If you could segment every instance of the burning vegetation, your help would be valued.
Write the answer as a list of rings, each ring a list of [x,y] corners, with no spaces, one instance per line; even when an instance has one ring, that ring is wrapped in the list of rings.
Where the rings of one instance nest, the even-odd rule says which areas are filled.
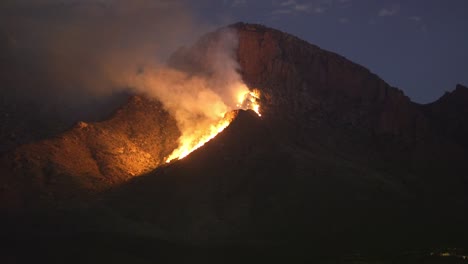
[[[179,139],[179,147],[176,149],[167,157],[166,162],[168,163],[175,159],[181,159],[185,157],[195,150],[202,146],[221,132],[231,123],[234,118],[233,112],[221,112],[216,116],[220,116],[219,120],[215,120],[210,124],[206,124],[205,127],[201,127],[198,129],[187,132],[189,133],[183,131],[182,135]],[[259,106],[260,92],[255,88],[252,92],[244,85],[240,85],[237,94],[238,101],[236,105],[237,108],[246,110],[249,109],[255,111],[260,117],[260,104]]]
[[[136,92],[145,94],[149,97],[161,102],[166,110],[175,118],[181,135],[178,141],[179,145],[172,153],[165,158],[165,162],[169,163],[173,160],[184,158],[193,151],[199,148],[226,128],[231,122],[234,117],[230,112],[239,109],[245,110],[250,109],[256,112],[260,117],[260,92],[256,89],[250,90],[244,83],[239,73],[240,69],[236,56],[236,51],[238,47],[238,37],[237,32],[231,29],[224,29],[215,36],[200,41],[190,48],[181,49],[174,54],[167,65],[147,65],[136,75],[131,71],[124,82],[127,87],[132,87]]]
[[[255,89],[252,91],[248,91],[250,90],[239,92],[237,108],[238,107],[242,109],[250,109],[256,112],[258,116],[261,116],[260,111],[260,107],[259,102],[260,98],[260,94],[259,90]]]

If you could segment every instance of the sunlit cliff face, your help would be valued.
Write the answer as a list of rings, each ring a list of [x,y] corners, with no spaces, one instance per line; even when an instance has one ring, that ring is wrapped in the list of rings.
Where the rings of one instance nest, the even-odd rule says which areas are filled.
[[[182,134],[179,140],[179,147],[172,152],[166,159],[167,164],[168,163],[176,159],[181,159],[185,157],[195,150],[202,146],[221,132],[231,123],[235,116],[233,112],[225,110],[222,108],[213,108],[213,116],[219,117],[209,122],[202,122],[194,129],[182,130]],[[254,111],[261,117],[259,101],[260,97],[260,92],[257,90],[250,91],[244,84],[238,86],[236,93],[237,103],[236,108],[245,110],[249,109]],[[208,104],[213,102],[207,102]]]

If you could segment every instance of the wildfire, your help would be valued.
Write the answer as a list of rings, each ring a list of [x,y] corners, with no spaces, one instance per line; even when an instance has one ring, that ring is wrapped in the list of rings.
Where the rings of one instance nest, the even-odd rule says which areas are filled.
[[[175,159],[181,159],[185,157],[195,150],[202,146],[221,132],[231,123],[234,118],[232,112],[223,112],[225,113],[220,113],[216,116],[221,116],[220,120],[214,120],[211,124],[207,124],[206,126],[184,134],[179,138],[179,147],[172,152],[166,159],[167,164],[168,163]],[[250,109],[256,112],[261,117],[259,101],[260,97],[260,92],[255,89],[251,91],[244,85],[242,85],[237,95],[237,102],[236,107],[239,109]]]
[[[213,138],[227,127],[231,122],[233,118],[228,112],[217,124],[213,124],[209,126],[209,128],[205,131],[201,131],[201,133],[196,133],[188,135],[182,135],[179,141],[179,147],[173,151],[171,155],[165,161],[169,163],[169,162],[175,159],[181,159],[185,157],[195,150],[201,147],[207,142]]]
[[[260,93],[256,88],[252,91],[247,90],[239,93],[238,98],[238,102],[237,107],[243,109],[250,109],[254,111],[260,116],[261,116],[260,111],[259,98],[260,100]]]

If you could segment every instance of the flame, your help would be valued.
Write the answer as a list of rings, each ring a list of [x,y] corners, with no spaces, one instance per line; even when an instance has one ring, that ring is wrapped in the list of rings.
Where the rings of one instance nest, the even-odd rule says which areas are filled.
[[[166,160],[167,163],[175,159],[181,159],[185,157],[195,150],[199,148],[214,137],[225,129],[231,122],[234,117],[229,113],[225,114],[224,118],[216,124],[211,124],[207,130],[200,133],[196,133],[187,135],[182,135],[179,141],[179,147],[172,152]]]
[[[261,116],[260,111],[260,106],[258,101],[260,100],[260,94],[259,90],[255,89],[252,91],[248,90],[244,90],[239,93],[238,96],[238,100],[237,107],[246,110],[246,109],[250,109],[254,111],[260,116]]]
[[[213,120],[212,124],[200,125],[202,126],[187,133],[183,133],[179,139],[179,147],[172,152],[166,159],[167,164],[168,163],[176,159],[181,159],[189,155],[190,153],[199,148],[212,139],[226,128],[231,123],[234,118],[233,112],[222,112],[215,115],[221,117],[219,120]],[[245,110],[250,109],[256,112],[261,117],[259,104],[260,94],[259,90],[255,89],[251,92],[245,85],[241,85],[238,90],[236,97],[237,97],[237,103],[236,105],[237,109],[243,109]]]

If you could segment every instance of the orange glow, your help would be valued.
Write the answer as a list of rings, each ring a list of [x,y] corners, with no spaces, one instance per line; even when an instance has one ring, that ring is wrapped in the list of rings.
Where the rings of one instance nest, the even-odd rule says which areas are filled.
[[[185,157],[195,150],[199,148],[225,129],[232,121],[234,117],[232,112],[224,112],[222,113],[216,113],[216,116],[222,117],[218,120],[213,120],[211,123],[201,124],[196,129],[192,130],[188,133],[183,133],[179,139],[179,147],[172,152],[166,159],[167,164],[168,163],[176,159],[181,159]],[[243,109],[245,110],[250,109],[256,112],[261,117],[259,101],[260,97],[260,92],[255,89],[251,91],[244,85],[240,85],[237,94],[237,109]]]
[[[179,147],[175,150],[172,153],[166,160],[168,163],[175,159],[181,159],[185,157],[195,150],[199,148],[214,137],[221,132],[232,122],[233,116],[229,113],[227,113],[222,120],[220,120],[217,124],[213,124],[209,126],[206,130],[201,133],[197,133],[189,135],[183,136],[179,139]]]
[[[255,89],[253,91],[245,90],[239,92],[238,96],[238,100],[237,107],[243,109],[250,109],[254,111],[260,116],[261,116],[260,111],[259,98],[260,100],[260,94],[259,90]]]

